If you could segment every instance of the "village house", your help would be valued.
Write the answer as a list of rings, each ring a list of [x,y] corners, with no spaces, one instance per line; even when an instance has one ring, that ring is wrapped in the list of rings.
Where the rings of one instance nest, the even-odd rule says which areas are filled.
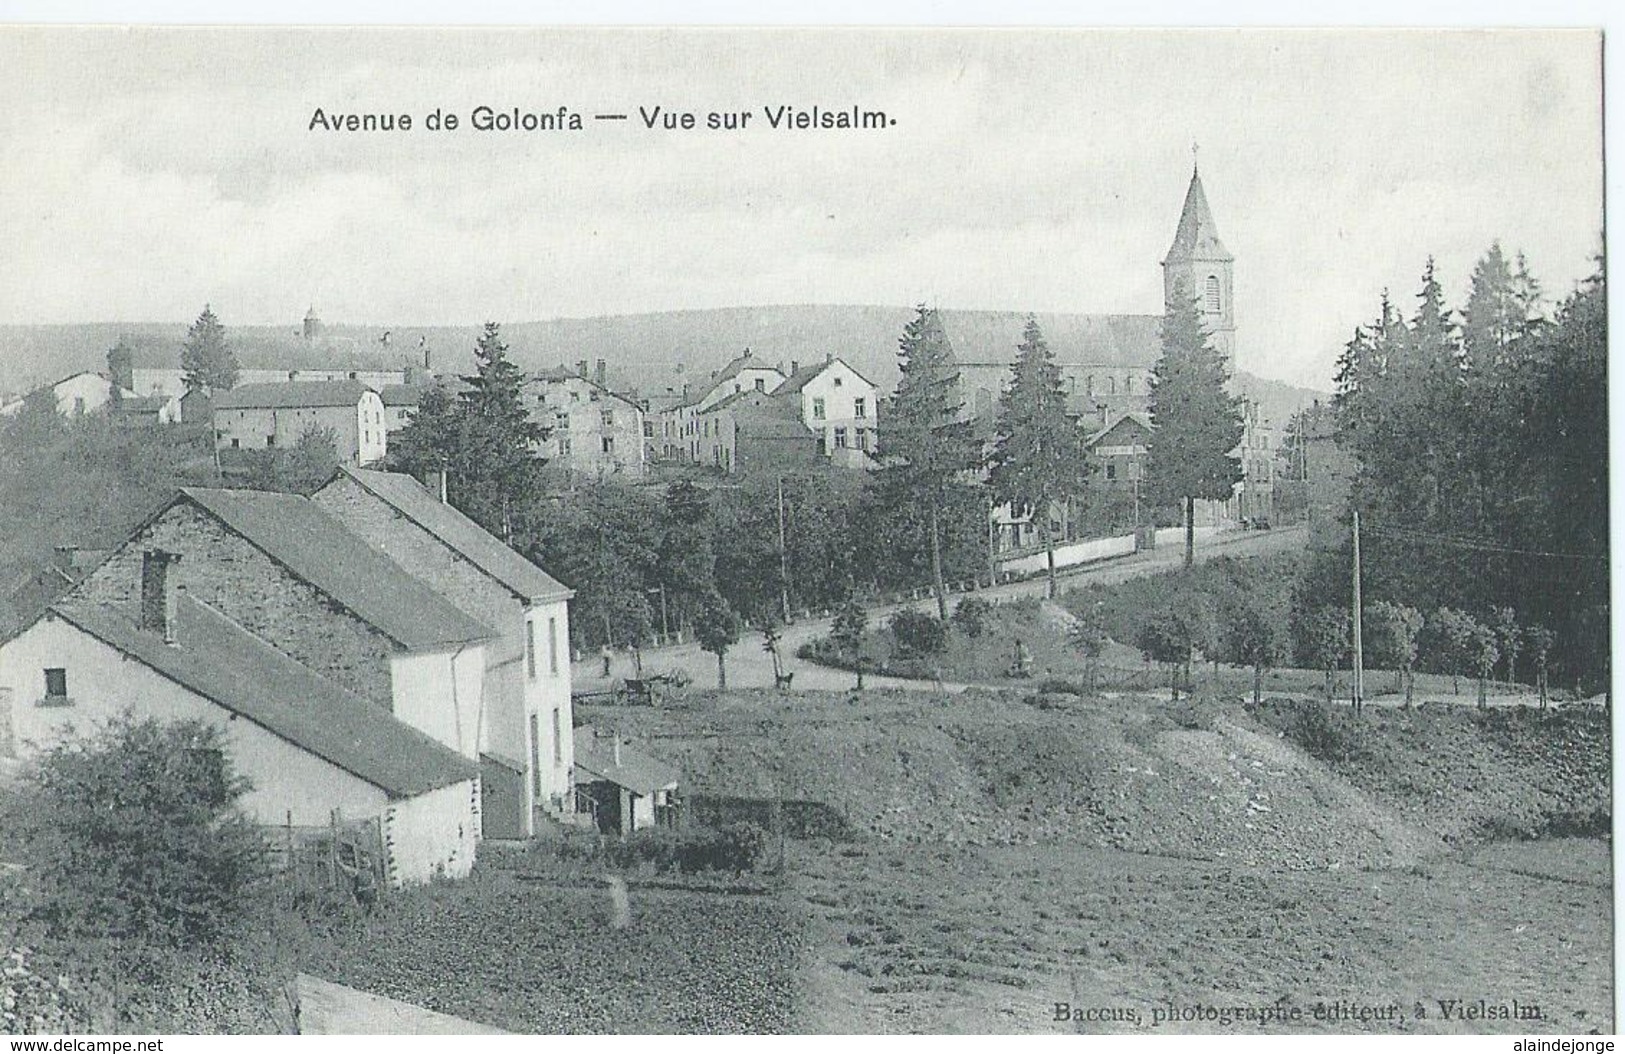
[[[685,385],[681,400],[664,411],[650,427],[651,437],[660,436],[666,457],[697,463],[716,463],[708,454],[712,445],[702,441],[706,438],[700,416],[721,402],[751,392],[766,394],[774,390],[786,380],[785,372],[755,357],[750,349],[746,349],[720,369],[711,373],[705,386],[696,397],[691,386]]]
[[[789,401],[795,406],[802,422],[816,437],[818,452],[836,464],[858,468],[868,467],[871,455],[878,449],[877,387],[841,359],[830,355],[821,363],[803,368],[792,362],[790,376],[772,392],[775,397]]]
[[[775,473],[815,467],[822,462],[816,436],[801,422],[794,402],[753,390],[738,393],[714,404],[695,418],[695,461],[713,467],[727,475]]]
[[[179,423],[182,417],[182,401],[173,397],[159,394],[145,397],[135,396],[119,398],[108,405],[110,409],[123,423],[141,425],[163,425]]]
[[[383,403],[377,391],[356,380],[318,381],[292,381],[269,384],[244,384],[213,395],[212,415],[217,448],[236,450],[285,449],[295,447],[308,432],[325,429],[333,431],[336,451],[341,463],[367,465],[383,460],[388,444]]]
[[[649,827],[674,825],[679,774],[678,770],[632,747],[619,734],[584,726],[574,729],[576,810],[589,817],[599,833],[624,836]]]
[[[645,471],[645,416],[640,403],[610,390],[604,381],[605,363],[599,360],[595,379],[586,375],[587,362],[579,362],[576,373],[562,367],[547,370],[526,379],[525,403],[532,421],[551,430],[542,446],[541,455],[553,465],[589,477],[616,476],[633,479],[641,478]]]
[[[19,413],[27,406],[47,408],[64,417],[80,416],[101,410],[117,399],[135,397],[134,391],[122,390],[106,375],[92,371],[80,371],[54,382],[39,387],[10,402],[0,406],[0,415],[8,416]]]
[[[496,632],[461,612],[304,496],[261,491],[184,488],[72,588],[67,597],[113,607],[132,604],[146,591],[173,582],[294,659],[472,760],[478,757],[477,730],[485,666],[484,647]]]
[[[388,435],[398,431],[410,423],[420,404],[426,386],[414,384],[386,384],[379,389],[380,398],[384,408],[384,426],[386,437],[386,448]]]
[[[60,602],[0,648],[0,755],[12,757],[53,744],[126,713],[145,719],[199,721],[220,729],[234,769],[253,783],[241,805],[253,822],[287,831],[363,821],[375,824],[384,873],[391,884],[402,885],[467,874],[474,860],[479,832],[478,769],[471,760],[281,653],[215,608],[189,595],[163,561],[147,559],[148,579],[138,600],[108,605],[81,598]]]
[[[486,837],[529,837],[536,829],[537,812],[555,819],[571,811],[572,720],[568,612],[569,590],[408,475],[345,467],[311,497],[314,503],[468,616],[495,629],[499,635],[486,646],[479,743],[483,794],[482,815]]]

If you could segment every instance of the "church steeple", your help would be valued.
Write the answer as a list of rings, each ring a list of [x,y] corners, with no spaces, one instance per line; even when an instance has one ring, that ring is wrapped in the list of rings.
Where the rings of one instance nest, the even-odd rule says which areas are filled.
[[[1233,258],[1220,238],[1194,158],[1193,169],[1174,239],[1163,262],[1165,302],[1171,302],[1177,297],[1196,301],[1201,309],[1204,323],[1216,347],[1233,368],[1236,348],[1233,302]]]

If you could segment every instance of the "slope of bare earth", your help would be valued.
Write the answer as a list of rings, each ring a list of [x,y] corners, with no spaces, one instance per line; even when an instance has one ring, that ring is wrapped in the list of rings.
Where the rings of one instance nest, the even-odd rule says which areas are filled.
[[[974,690],[944,697],[922,692],[700,694],[677,711],[610,709],[594,714],[684,768],[686,793],[821,802],[845,822],[847,838],[791,843],[788,870],[811,912],[812,949],[801,975],[797,1027],[814,1031],[1038,1031],[1071,1030],[1586,1031],[1611,1027],[1611,880],[1606,842],[1591,838],[1479,846],[1487,834],[1543,835],[1585,828],[1608,810],[1608,722],[1594,714],[1484,716],[1461,708],[1330,720],[1340,738],[1286,719],[1285,708],[1169,704],[1133,698],[1093,700]],[[1113,1021],[1056,1021],[1055,1004],[1116,1011]],[[1266,1005],[1289,1008],[1262,1024],[1233,1009]]]

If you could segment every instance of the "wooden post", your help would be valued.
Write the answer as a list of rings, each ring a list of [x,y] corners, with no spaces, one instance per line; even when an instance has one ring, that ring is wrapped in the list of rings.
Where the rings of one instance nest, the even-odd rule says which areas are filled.
[[[782,615],[786,626],[791,622],[791,615],[789,595],[790,578],[786,539],[786,522],[783,487],[783,475],[777,478],[777,512],[778,544],[780,567]]]
[[[1363,652],[1360,531],[1359,513],[1356,508],[1353,512],[1352,563],[1353,580],[1352,627],[1353,688],[1353,704],[1357,713],[1363,708]]]

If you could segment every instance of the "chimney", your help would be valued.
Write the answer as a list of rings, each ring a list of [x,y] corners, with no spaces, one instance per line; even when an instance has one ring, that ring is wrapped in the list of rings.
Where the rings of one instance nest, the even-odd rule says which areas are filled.
[[[686,405],[689,401],[691,397],[692,387],[691,383],[685,382],[682,387],[681,393],[683,402]]]
[[[617,732],[613,738],[613,765],[618,768],[622,765],[621,750],[621,738]]]
[[[176,585],[169,573],[171,566],[180,560],[180,555],[157,550],[144,550],[142,557],[142,567],[139,628],[161,635],[166,643],[173,644],[175,640],[175,626],[178,598]]]
[[[790,367],[790,371],[789,375],[792,376],[799,372],[799,363],[795,360],[790,360],[789,367]]]
[[[597,359],[595,365],[594,381],[601,387],[606,386],[606,360],[602,359]]]
[[[449,476],[448,472],[445,468],[441,468],[436,474],[436,482],[439,500],[441,504],[448,504],[448,480]]]
[[[825,363],[828,364],[832,363],[834,358],[833,353],[829,351],[826,351],[825,358]]]
[[[743,351],[743,357],[748,359],[752,357],[752,352],[750,348],[746,347]]]
[[[588,377],[588,359],[577,360],[577,375],[583,378]]]

